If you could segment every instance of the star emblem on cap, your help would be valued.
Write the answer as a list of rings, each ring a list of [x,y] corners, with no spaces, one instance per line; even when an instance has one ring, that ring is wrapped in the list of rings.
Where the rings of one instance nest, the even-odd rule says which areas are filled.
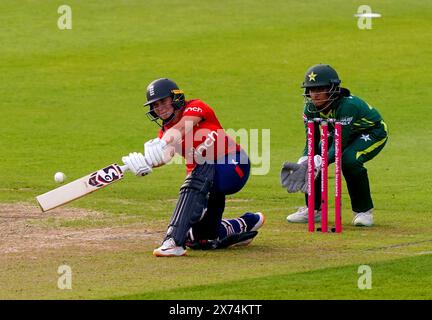
[[[309,77],[309,81],[316,81],[315,77],[318,75],[316,74],[312,71],[308,76]]]

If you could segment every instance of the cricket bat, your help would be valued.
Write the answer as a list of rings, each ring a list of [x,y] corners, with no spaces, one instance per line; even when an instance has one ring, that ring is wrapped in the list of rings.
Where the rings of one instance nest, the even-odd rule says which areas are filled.
[[[38,203],[43,212],[50,210],[68,203],[109,185],[123,178],[124,174],[128,169],[127,165],[120,166],[114,163],[95,172],[64,185],[43,194],[36,197]]]

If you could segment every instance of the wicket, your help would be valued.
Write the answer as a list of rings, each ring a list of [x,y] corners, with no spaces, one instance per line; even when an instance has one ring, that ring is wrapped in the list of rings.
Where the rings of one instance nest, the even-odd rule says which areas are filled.
[[[339,234],[342,230],[341,217],[341,182],[342,134],[342,126],[340,121],[333,119],[314,118],[308,121],[307,127],[308,127],[307,141],[308,151],[308,170],[307,174],[308,184],[308,228],[309,232],[315,232],[315,226],[314,215],[315,211],[315,175],[314,171],[315,167],[314,159],[315,151],[315,122],[319,123],[321,127],[321,156],[322,160],[321,165],[321,227],[316,230],[324,233],[328,232],[328,123],[334,123],[335,128],[334,135],[335,157],[335,227],[330,230]]]

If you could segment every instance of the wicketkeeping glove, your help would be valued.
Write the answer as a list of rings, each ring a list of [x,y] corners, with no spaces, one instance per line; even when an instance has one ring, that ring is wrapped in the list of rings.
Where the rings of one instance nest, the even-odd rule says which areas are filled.
[[[284,163],[280,174],[281,184],[290,193],[298,192],[303,186],[305,182],[307,175],[307,161],[299,164],[291,162],[286,162]]]
[[[280,175],[281,185],[290,193],[301,191],[306,194],[308,186],[307,176],[308,166],[307,159],[301,158],[302,161],[299,163],[285,162],[282,167]],[[315,166],[314,171],[314,175],[315,179],[318,175],[321,167],[321,157],[315,154],[314,159]]]

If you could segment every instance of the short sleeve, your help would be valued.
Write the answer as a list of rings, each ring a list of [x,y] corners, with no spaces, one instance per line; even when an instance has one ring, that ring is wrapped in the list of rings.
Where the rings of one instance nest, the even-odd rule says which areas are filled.
[[[161,128],[161,130],[159,130],[158,134],[158,138],[162,138],[163,134],[164,136],[164,132]]]
[[[202,101],[196,100],[188,104],[185,109],[183,113],[183,116],[193,116],[197,117],[206,118],[206,116],[208,112],[208,108]]]

